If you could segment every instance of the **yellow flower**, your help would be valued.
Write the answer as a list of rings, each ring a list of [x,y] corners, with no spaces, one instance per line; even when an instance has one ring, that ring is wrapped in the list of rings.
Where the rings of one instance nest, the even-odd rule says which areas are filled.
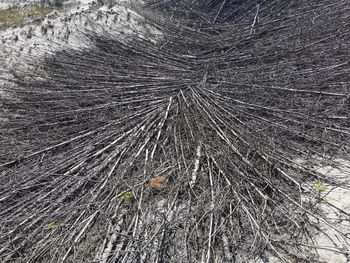
[[[328,186],[324,185],[323,185],[320,183],[316,183],[315,186],[316,189],[320,191],[324,191],[328,190]]]
[[[47,226],[48,230],[50,230],[54,228],[55,227],[55,223],[53,222],[49,222]]]
[[[268,194],[266,194],[263,196],[265,200],[270,200],[270,198]]]
[[[123,201],[127,201],[131,199],[132,199],[133,195],[134,194],[130,191],[123,193],[119,198],[118,196],[118,200],[122,202]]]
[[[328,197],[324,197],[323,200],[324,203],[327,204],[329,203],[329,198]]]

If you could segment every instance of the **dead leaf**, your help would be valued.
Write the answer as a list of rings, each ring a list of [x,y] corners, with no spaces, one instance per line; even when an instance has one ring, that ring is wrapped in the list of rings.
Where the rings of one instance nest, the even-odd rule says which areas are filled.
[[[161,189],[164,185],[165,180],[166,180],[165,176],[158,176],[148,180],[147,183],[149,185],[157,189]]]

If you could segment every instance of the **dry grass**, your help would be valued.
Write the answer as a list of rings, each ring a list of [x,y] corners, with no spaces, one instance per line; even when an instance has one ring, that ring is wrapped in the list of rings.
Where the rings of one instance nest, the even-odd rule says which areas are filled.
[[[23,26],[28,20],[32,19],[36,20],[38,19],[42,19],[49,13],[56,9],[55,8],[46,6],[38,5],[30,5],[32,6],[27,6],[23,7],[19,6],[15,6],[5,9],[0,9],[0,31],[6,30],[6,29],[10,28]]]

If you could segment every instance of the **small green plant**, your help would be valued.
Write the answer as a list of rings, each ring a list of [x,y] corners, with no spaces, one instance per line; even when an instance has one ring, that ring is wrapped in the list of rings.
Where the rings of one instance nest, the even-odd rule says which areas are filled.
[[[33,27],[29,27],[28,31],[26,35],[28,39],[32,38],[34,30],[34,28]]]
[[[51,23],[51,21],[48,21],[47,27],[50,29],[53,29],[54,28],[54,24]]]
[[[47,35],[48,27],[47,25],[42,25],[41,27],[41,31],[43,35]]]
[[[50,3],[51,6],[58,8],[62,8],[64,2],[66,2],[69,0],[52,0]]]
[[[108,8],[111,8],[116,5],[116,1],[114,0],[108,0],[104,3],[106,4]]]

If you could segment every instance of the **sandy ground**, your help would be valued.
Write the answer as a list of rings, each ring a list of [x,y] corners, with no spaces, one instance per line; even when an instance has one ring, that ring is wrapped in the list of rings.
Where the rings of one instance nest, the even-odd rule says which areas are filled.
[[[113,36],[127,39],[131,34],[150,33],[157,33],[154,29],[145,22],[145,18],[141,16],[124,5],[115,5],[111,7],[97,5],[95,0],[82,0],[79,4],[69,9],[54,11],[41,21],[30,21],[21,28],[12,28],[0,33],[0,60],[1,64],[10,67],[14,65],[17,67],[28,59],[48,53],[54,50],[59,50],[67,47],[81,49],[89,46],[90,44],[84,33],[89,30],[93,32],[107,31],[114,35]]]
[[[350,239],[350,221],[333,207],[336,207],[348,213],[350,212],[350,189],[334,188],[335,189],[330,189],[323,194],[325,201],[321,208],[326,213],[330,223],[333,223],[337,229],[333,229],[324,222],[320,223],[320,227],[325,232],[316,236],[317,246],[327,249],[317,249],[321,260],[325,262],[342,263],[350,262]],[[340,160],[339,159],[337,167],[328,166],[324,166],[318,169],[318,171],[329,176],[333,176],[341,179],[348,183],[350,179],[350,161]],[[331,250],[334,246],[338,247],[340,251],[349,253],[347,255],[341,254]]]

